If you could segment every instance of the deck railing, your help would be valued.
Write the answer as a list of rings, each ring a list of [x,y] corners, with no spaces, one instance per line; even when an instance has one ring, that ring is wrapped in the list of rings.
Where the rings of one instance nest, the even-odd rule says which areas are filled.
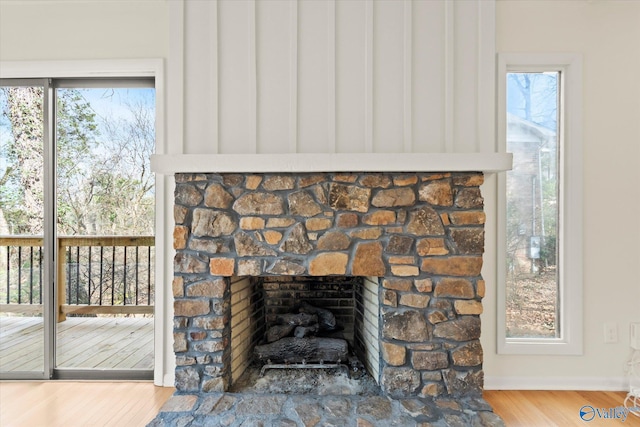
[[[65,320],[67,314],[153,314],[154,284],[154,264],[155,252],[153,236],[63,236],[57,238],[58,257],[56,261],[57,277],[57,313],[59,321]],[[0,312],[42,313],[43,238],[37,236],[0,237]]]

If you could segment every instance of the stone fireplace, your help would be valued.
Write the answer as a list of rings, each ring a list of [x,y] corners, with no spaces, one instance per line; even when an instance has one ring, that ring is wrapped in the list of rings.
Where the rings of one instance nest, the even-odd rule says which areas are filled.
[[[485,216],[479,187],[484,180],[481,172],[421,173],[328,173],[177,173],[174,212],[174,350],[176,354],[176,386],[179,393],[212,393],[228,391],[252,360],[252,348],[263,339],[265,326],[279,306],[292,304],[297,298],[326,298],[318,304],[335,304],[349,331],[350,342],[363,365],[380,386],[382,394],[393,398],[481,398],[483,382],[480,319],[485,283],[481,276]],[[332,285],[332,278],[348,287]]]

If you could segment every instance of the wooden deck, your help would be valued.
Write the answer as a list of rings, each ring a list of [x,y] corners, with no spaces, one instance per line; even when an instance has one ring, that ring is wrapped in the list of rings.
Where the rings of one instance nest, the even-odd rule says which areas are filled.
[[[68,317],[66,320],[57,324],[57,367],[64,368],[95,369],[122,369],[153,370],[153,318],[97,317]],[[41,371],[43,362],[43,325],[41,317],[0,317],[0,371]]]

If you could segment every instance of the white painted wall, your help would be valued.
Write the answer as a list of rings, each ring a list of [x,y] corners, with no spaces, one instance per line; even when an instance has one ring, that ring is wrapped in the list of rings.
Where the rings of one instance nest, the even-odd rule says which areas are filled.
[[[497,1],[497,52],[577,52],[583,54],[583,88],[584,215],[584,354],[580,356],[529,356],[497,355],[495,337],[488,332],[495,329],[495,293],[492,286],[485,301],[485,313],[483,317],[483,342],[485,353],[485,370],[488,388],[553,388],[590,389],[619,388],[624,385],[624,364],[629,356],[629,322],[640,322],[640,278],[638,272],[640,260],[640,192],[637,185],[640,180],[640,80],[637,73],[640,68],[640,1]],[[615,344],[603,344],[603,326],[604,322],[618,322],[619,342]]]

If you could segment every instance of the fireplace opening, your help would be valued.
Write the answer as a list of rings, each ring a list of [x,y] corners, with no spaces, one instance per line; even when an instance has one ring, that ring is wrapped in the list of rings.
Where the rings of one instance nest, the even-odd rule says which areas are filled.
[[[380,373],[378,277],[338,276],[246,276],[231,278],[231,388],[232,392],[340,394],[371,395],[380,394],[379,383]],[[289,353],[291,346],[297,348],[299,342],[307,353]],[[310,350],[309,343],[320,346]]]

